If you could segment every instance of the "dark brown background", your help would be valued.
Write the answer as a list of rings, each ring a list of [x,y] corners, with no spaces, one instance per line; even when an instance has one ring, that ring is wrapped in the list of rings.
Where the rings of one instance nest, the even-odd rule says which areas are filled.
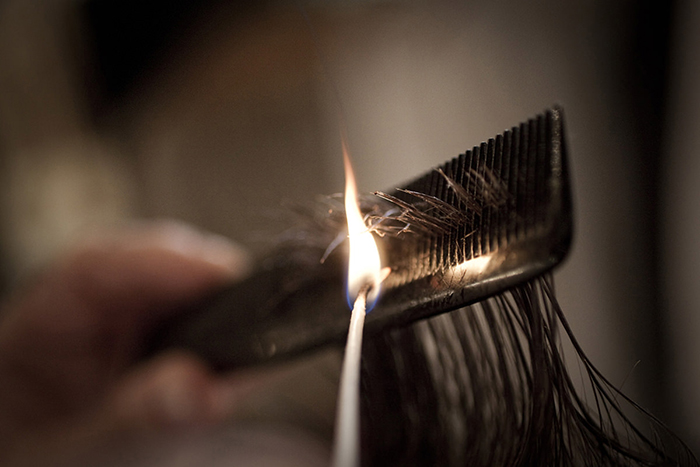
[[[700,348],[698,208],[700,97],[697,93],[700,10],[694,1],[442,1],[270,2],[96,1],[5,1],[0,3],[0,128],[3,284],[6,290],[91,227],[116,225],[134,217],[175,217],[234,238],[257,252],[264,251],[284,224],[284,203],[342,190],[337,94],[342,104],[362,190],[392,188],[557,102],[566,110],[575,199],[576,238],[572,255],[556,276],[560,300],[590,358],[616,383],[681,432],[697,450],[700,434]]]

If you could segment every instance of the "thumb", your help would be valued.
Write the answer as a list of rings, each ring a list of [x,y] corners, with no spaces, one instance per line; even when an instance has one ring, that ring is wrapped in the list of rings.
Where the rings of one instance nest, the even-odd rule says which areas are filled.
[[[203,362],[191,355],[180,351],[172,351],[157,357],[129,373],[117,384],[108,397],[103,409],[105,420],[119,430],[134,431],[156,431],[214,424],[227,418],[241,399],[254,387],[254,382],[239,378],[233,381],[229,378],[223,378],[212,373]]]

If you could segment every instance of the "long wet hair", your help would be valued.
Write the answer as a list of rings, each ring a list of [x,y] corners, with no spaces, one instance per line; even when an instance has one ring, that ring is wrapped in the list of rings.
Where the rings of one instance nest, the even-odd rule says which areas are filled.
[[[362,394],[362,421],[363,465],[374,466],[697,466],[698,462],[688,448],[659,421],[615,388],[590,362],[576,340],[555,297],[552,277],[547,275],[471,306],[417,323],[407,328],[394,330],[366,341],[363,356]],[[587,383],[581,395],[577,392],[564,360],[560,334],[572,345]],[[644,431],[632,424],[630,411],[637,411],[645,422]]]

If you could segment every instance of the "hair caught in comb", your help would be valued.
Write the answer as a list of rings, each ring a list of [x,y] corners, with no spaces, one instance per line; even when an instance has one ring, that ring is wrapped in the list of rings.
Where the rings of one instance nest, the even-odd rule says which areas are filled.
[[[425,236],[445,235],[464,225],[468,225],[473,218],[472,213],[481,214],[484,207],[496,208],[501,205],[507,203],[510,198],[507,189],[488,168],[482,167],[482,174],[469,167],[461,173],[461,182],[449,175],[441,168],[435,169],[445,180],[457,199],[458,203],[449,203],[439,198],[415,190],[401,189],[396,190],[418,200],[417,202],[410,203],[390,194],[379,191],[374,192],[374,195],[392,204],[395,208],[387,210],[381,215],[371,214],[369,218],[371,229],[380,236],[416,233]]]

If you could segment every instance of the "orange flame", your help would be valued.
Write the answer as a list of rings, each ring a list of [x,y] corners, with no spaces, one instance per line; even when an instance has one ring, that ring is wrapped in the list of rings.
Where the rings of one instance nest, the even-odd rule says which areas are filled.
[[[343,139],[342,144],[346,179],[345,196],[345,208],[348,226],[349,246],[348,287],[347,286],[348,300],[351,307],[362,288],[369,285],[370,287],[367,297],[367,309],[371,309],[378,296],[383,273],[378,249],[374,237],[366,225],[359,206],[356,182],[346,143]]]

